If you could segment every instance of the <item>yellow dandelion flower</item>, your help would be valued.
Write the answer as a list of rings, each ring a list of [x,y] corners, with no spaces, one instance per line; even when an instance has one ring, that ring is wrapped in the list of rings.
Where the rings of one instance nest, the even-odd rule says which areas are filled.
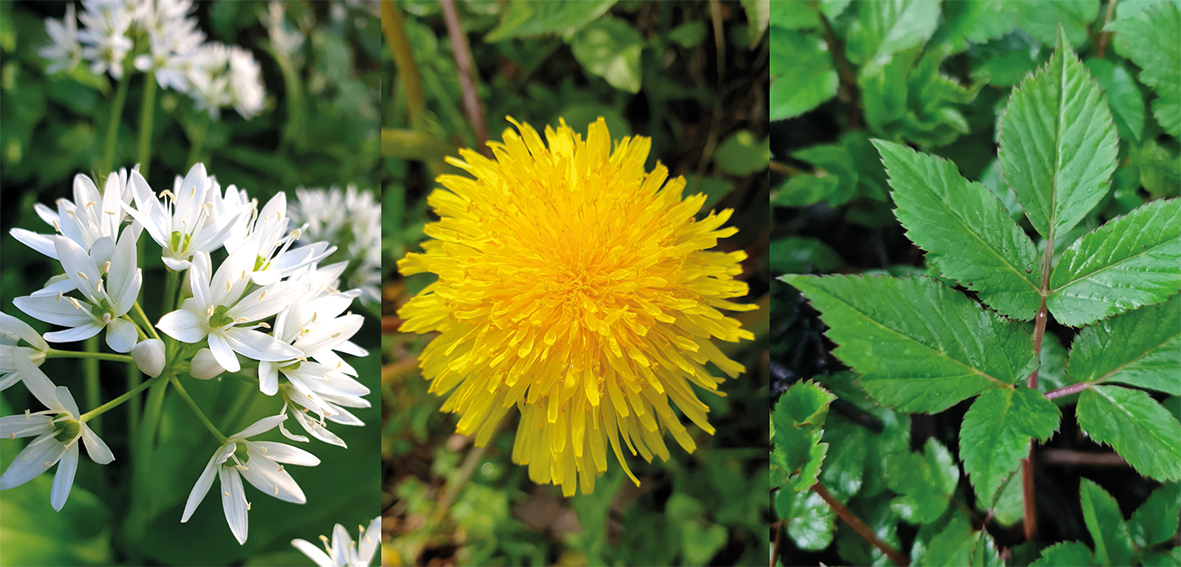
[[[467,149],[447,161],[474,176],[442,175],[428,201],[441,219],[426,226],[425,254],[410,253],[397,264],[402,275],[431,272],[439,278],[399,310],[403,332],[440,332],[421,353],[420,366],[434,393],[448,396],[442,410],[459,414],[458,432],[476,435],[477,446],[487,443],[503,417],[515,406],[521,415],[511,459],[527,466],[533,482],[561,484],[565,495],[592,492],[596,476],[607,469],[607,445],[636,485],[622,452],[620,438],[634,456],[670,458],[662,436],[666,430],[690,453],[697,447],[669,400],[698,427],[712,435],[707,412],[690,383],[715,393],[723,378],[712,376],[704,365],[709,361],[733,378],[745,368],[722,353],[711,340],[754,339],[753,335],[718,310],[747,311],[757,307],[726,300],[748,294],[748,284],[735,280],[746,253],[707,251],[738,229],[722,227],[732,210],[694,220],[706,197],[700,193],[683,200],[684,177],[667,180],[668,170],[659,162],[651,173],[644,172],[651,141],[643,137],[623,138],[611,152],[611,139],[603,118],[591,125],[585,141],[562,121],[559,129],[545,128],[548,148],[534,128],[509,118],[519,131],[505,130],[502,143],[491,142],[494,161]]]

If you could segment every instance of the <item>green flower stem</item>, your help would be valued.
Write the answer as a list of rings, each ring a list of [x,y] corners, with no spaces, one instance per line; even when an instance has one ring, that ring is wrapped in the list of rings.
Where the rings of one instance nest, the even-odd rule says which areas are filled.
[[[175,300],[177,292],[179,277],[179,273],[171,269],[167,269],[167,274],[166,285],[161,308],[161,314],[167,314],[174,310]]]
[[[152,324],[143,310],[139,302],[135,302],[132,307],[140,317],[151,335],[153,339],[161,340],[160,336]]]
[[[178,392],[185,401],[208,430],[224,445],[229,439],[221,433],[212,423],[200,408],[192,399],[184,388],[180,381],[175,375],[171,375],[170,380]]]
[[[152,130],[155,107],[155,102],[157,87],[154,71],[149,71],[146,76],[145,91],[141,111],[138,151],[137,155],[141,174],[147,180],[150,163]]]
[[[190,138],[191,146],[186,162],[186,168],[190,167],[198,162],[210,120],[206,114],[199,122],[194,129]]]
[[[98,361],[103,353],[99,353],[98,334],[85,340],[84,345],[84,354],[89,356],[78,357],[83,359],[82,365],[85,387],[85,402],[87,407],[94,407],[100,404],[101,396],[101,387],[98,370]],[[101,437],[101,422],[97,421],[90,428]]]
[[[132,483],[130,513],[126,522],[127,538],[129,542],[133,542],[130,547],[138,550],[138,544],[143,540],[147,522],[147,511],[149,507],[149,490],[147,484],[151,466],[155,440],[161,416],[166,391],[172,371],[166,370],[161,376],[144,383],[150,384],[141,427],[132,444]],[[140,563],[133,559],[132,564]]]
[[[99,170],[100,176],[104,176],[112,171],[114,159],[114,153],[117,142],[118,132],[123,110],[127,96],[131,73],[127,72],[119,82],[114,100],[112,104],[104,153],[103,161]]]
[[[243,378],[245,381],[239,385],[240,390],[236,399],[231,407],[225,414],[224,424],[228,427],[235,430],[240,429],[238,425],[243,413],[254,398],[253,393],[257,391],[257,381],[248,378],[238,373],[234,373],[231,375]]]
[[[73,358],[88,359],[96,361],[103,360],[121,362],[133,362],[131,355],[84,351],[76,351],[60,350],[51,348],[46,351],[46,359],[57,358]]]
[[[118,406],[137,395],[140,392],[161,380],[165,376],[163,373],[160,377],[150,379],[138,385],[134,388],[114,399],[86,413],[81,416],[81,421],[86,422],[93,420],[102,414]]]

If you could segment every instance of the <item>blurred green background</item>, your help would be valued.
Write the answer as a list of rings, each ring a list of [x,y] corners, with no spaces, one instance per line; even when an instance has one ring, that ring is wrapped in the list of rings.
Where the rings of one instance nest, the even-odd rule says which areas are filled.
[[[528,2],[506,2],[457,2],[457,33],[467,37],[477,80],[468,93],[481,104],[488,138],[500,141],[508,114],[541,130],[562,118],[584,136],[587,125],[602,115],[614,139],[634,134],[652,137],[648,169],[658,160],[690,181],[685,194],[708,193],[706,209],[734,208],[738,234],[718,244],[724,250],[745,249],[749,255],[740,278],[750,283],[751,294],[740,301],[761,303],[761,309],[738,317],[759,337],[727,352],[748,370],[721,386],[726,398],[699,393],[718,432],[711,437],[691,427],[699,448],[692,455],[673,447],[670,462],[628,460],[643,484],[637,489],[613,461],[591,495],[563,498],[559,487],[530,483],[526,468],[510,463],[517,416],[512,412],[485,451],[473,447],[470,439],[455,434],[456,417],[438,412],[443,399],[428,393],[415,358],[432,337],[398,334],[397,309],[430,282],[430,274],[401,279],[394,264],[423,239],[422,227],[434,217],[425,204],[437,174],[455,172],[442,158],[477,144],[476,121],[467,107],[443,7],[437,2],[396,2],[384,9],[383,78],[382,126],[383,240],[385,272],[383,312],[383,502],[388,564],[576,565],[757,564],[769,556],[768,443],[768,382],[766,350],[768,270],[767,7],[767,2]]]
[[[213,490],[187,524],[179,523],[186,497],[217,444],[178,397],[169,391],[159,432],[159,446],[151,462],[134,463],[128,451],[126,404],[102,415],[102,436],[117,456],[112,464],[99,467],[84,456],[68,501],[59,513],[48,504],[53,470],[23,486],[0,493],[0,565],[141,564],[222,565],[311,565],[311,561],[290,546],[292,537],[315,542],[340,522],[354,532],[379,514],[378,312],[354,305],[368,320],[353,340],[374,353],[354,362],[374,407],[355,412],[368,426],[332,428],[348,445],[348,450],[314,441],[308,445],[287,441],[276,429],[260,438],[307,447],[323,461],[318,467],[289,469],[308,497],[305,506],[287,504],[246,488],[251,504],[249,541],[240,547],[228,529],[217,494]],[[261,66],[266,92],[265,109],[250,121],[228,108],[213,122],[185,94],[158,89],[151,139],[153,147],[149,183],[156,191],[172,187],[174,175],[184,175],[192,161],[202,161],[223,186],[235,184],[262,204],[279,190],[295,201],[294,187],[357,186],[377,190],[380,83],[380,21],[375,2],[285,2],[280,5],[288,28],[304,35],[300,49],[287,56],[273,49],[261,15],[269,9],[264,2],[196,3],[194,14],[208,39],[249,49]],[[72,72],[47,76],[37,51],[48,42],[43,19],[63,17],[65,4],[0,2],[0,185],[0,269],[0,309],[32,324],[41,333],[53,328],[14,309],[11,299],[39,290],[60,266],[13,240],[8,231],[16,226],[43,233],[53,230],[36,216],[32,205],[71,196],[74,174],[94,174],[100,167],[115,82],[107,75],[95,76],[84,62]],[[227,376],[222,382],[185,380],[187,390],[226,435],[282,408],[281,400],[257,393],[257,383]],[[135,161],[145,74],[133,75],[114,153],[116,170]],[[42,368],[55,384],[69,386],[85,412],[82,381],[76,360],[50,360]],[[160,260],[142,264],[148,317],[158,319],[165,272]],[[22,385],[0,394],[0,416],[42,409]],[[101,363],[102,401],[126,392],[123,364]],[[4,440],[0,445],[0,466],[7,467],[25,442]],[[132,466],[143,467],[144,500],[132,500]],[[145,258],[158,257],[159,249],[146,235],[139,242]],[[206,127],[200,150],[193,154],[193,138]]]

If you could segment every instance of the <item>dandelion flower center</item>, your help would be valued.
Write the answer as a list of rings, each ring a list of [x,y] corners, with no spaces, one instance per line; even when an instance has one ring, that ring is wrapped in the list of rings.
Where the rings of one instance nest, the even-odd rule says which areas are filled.
[[[662,436],[667,430],[687,452],[697,447],[670,402],[695,425],[712,434],[704,405],[689,383],[713,392],[722,381],[704,368],[710,361],[733,378],[744,369],[714,346],[712,338],[734,342],[754,336],[718,310],[750,310],[755,307],[726,301],[747,294],[747,284],[734,279],[746,254],[707,251],[737,229],[719,229],[731,215],[729,210],[696,220],[704,194],[682,199],[685,178],[668,179],[668,170],[659,164],[649,173],[644,168],[651,141],[641,137],[620,139],[613,152],[604,120],[591,124],[585,141],[562,121],[558,130],[546,127],[546,144],[533,128],[511,120],[519,132],[505,130],[502,143],[491,143],[494,161],[467,149],[448,161],[473,176],[443,175],[428,201],[441,218],[423,230],[434,239],[423,244],[425,254],[409,254],[398,265],[404,275],[431,271],[439,278],[400,310],[404,332],[440,332],[421,354],[420,364],[433,392],[448,396],[442,410],[460,414],[459,432],[475,433],[478,446],[487,442],[504,416],[515,406],[522,413],[512,459],[527,466],[534,482],[561,484],[566,495],[593,490],[595,476],[605,471],[608,445],[633,481],[622,448],[649,460],[670,457]]]

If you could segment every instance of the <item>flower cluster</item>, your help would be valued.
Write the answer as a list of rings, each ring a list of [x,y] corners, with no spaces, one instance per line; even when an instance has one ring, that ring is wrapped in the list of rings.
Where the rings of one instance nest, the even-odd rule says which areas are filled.
[[[54,229],[50,234],[14,229],[10,233],[19,241],[59,263],[63,273],[50,279],[44,288],[12,302],[30,317],[65,328],[41,335],[20,319],[0,313],[0,389],[22,382],[49,411],[0,418],[0,433],[9,438],[38,436],[0,478],[0,490],[19,486],[60,461],[52,496],[53,507],[60,510],[72,484],[80,439],[94,461],[105,465],[115,457],[85,423],[159,381],[172,385],[221,444],[194,485],[181,521],[187,521],[218,477],[228,525],[239,542],[246,542],[248,504],[242,479],[272,497],[303,504],[305,496],[282,464],[319,465],[317,457],[294,446],[250,439],[276,427],[290,440],[308,443],[308,436],[293,433],[282,424],[291,416],[309,436],[343,447],[346,443],[326,427],[328,422],[357,426],[365,424],[345,408],[367,408],[369,390],[356,379],[358,371],[340,355],[367,356],[367,351],[351,341],[364,318],[347,310],[363,291],[337,289],[349,262],[319,265],[338,248],[328,242],[300,240],[308,225],[292,224],[284,192],[277,194],[261,207],[233,184],[225,188],[198,163],[168,190],[155,192],[136,169],[110,174],[101,189],[85,175],[75,177],[73,199],[59,199],[55,210],[38,203],[36,213]],[[82,415],[67,387],[54,385],[39,367],[47,357],[87,357],[90,353],[52,349],[49,344],[82,340],[105,332],[105,343],[118,354],[101,356],[134,364],[151,379],[102,406]],[[230,373],[257,382],[261,393],[282,400],[281,410],[230,436],[222,435],[186,392],[181,377],[206,380]],[[169,278],[162,317],[153,326],[137,300],[145,286],[137,259],[143,234],[158,243]]]
[[[371,520],[368,528],[359,527],[359,541],[351,540],[347,530],[340,524],[335,524],[331,540],[324,536],[319,536],[327,552],[322,551],[306,540],[294,539],[291,544],[315,562],[318,567],[368,567],[380,546],[381,532],[381,516]]]
[[[153,74],[158,85],[183,93],[194,99],[198,108],[207,111],[211,117],[218,118],[222,107],[233,107],[248,120],[264,108],[265,94],[259,66],[251,52],[240,47],[208,41],[191,16],[192,0],[82,0],[82,14],[76,14],[74,5],[68,3],[64,20],[46,19],[45,26],[52,43],[40,51],[41,56],[50,61],[47,72],[70,71],[85,59],[95,74],[109,73],[116,80],[123,79],[128,57],[136,70]]]
[[[342,278],[350,288],[362,289],[361,301],[367,304],[380,302],[381,258],[381,204],[375,201],[371,191],[360,191],[350,184],[343,193],[337,186],[328,190],[296,188],[298,203],[291,205],[290,214],[293,221],[306,224],[306,230],[301,236],[301,242],[307,243],[321,241],[348,243],[343,255],[351,259],[349,267]]]
[[[694,219],[706,198],[702,193],[683,199],[684,177],[668,179],[668,170],[658,163],[652,172],[644,171],[651,141],[641,137],[621,139],[613,150],[605,121],[600,117],[584,140],[565,124],[545,132],[549,147],[532,127],[516,123],[519,133],[506,129],[503,143],[490,143],[495,160],[466,149],[447,161],[473,176],[443,175],[429,202],[441,219],[426,226],[425,254],[411,253],[397,263],[401,274],[432,273],[439,277],[399,311],[405,332],[439,332],[420,356],[420,366],[434,393],[449,394],[442,410],[460,414],[458,431],[476,436],[476,445],[486,444],[504,417],[516,406],[521,415],[511,459],[527,466],[533,482],[561,484],[565,495],[592,492],[596,476],[607,469],[607,446],[636,484],[622,453],[620,438],[633,455],[670,457],[662,435],[667,430],[690,453],[697,445],[670,402],[691,422],[711,434],[706,405],[697,398],[691,384],[714,393],[722,380],[705,368],[709,362],[733,378],[745,369],[715,346],[713,339],[736,342],[754,335],[718,310],[749,311],[757,306],[729,301],[748,294],[747,284],[737,280],[745,253],[708,251],[737,228],[723,228],[731,210]]]

